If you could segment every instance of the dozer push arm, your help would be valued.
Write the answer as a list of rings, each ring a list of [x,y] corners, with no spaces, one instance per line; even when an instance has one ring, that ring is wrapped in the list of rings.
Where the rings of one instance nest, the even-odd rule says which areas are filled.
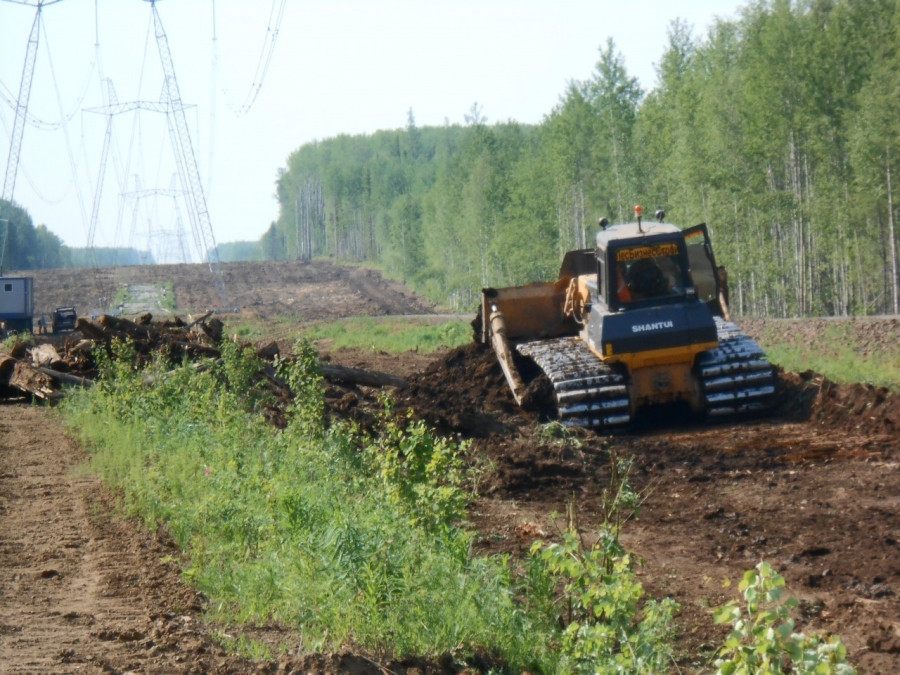
[[[513,287],[483,289],[481,309],[481,330],[480,341],[493,347],[506,379],[517,403],[521,405],[525,387],[514,361],[514,343],[536,340],[565,335],[576,335],[579,327],[564,311],[566,295],[571,279],[567,277],[553,282],[542,282]]]
[[[506,337],[506,328],[504,316],[497,306],[493,304],[489,318],[491,342],[505,377],[517,404],[521,406],[525,388],[514,362],[512,353]]]

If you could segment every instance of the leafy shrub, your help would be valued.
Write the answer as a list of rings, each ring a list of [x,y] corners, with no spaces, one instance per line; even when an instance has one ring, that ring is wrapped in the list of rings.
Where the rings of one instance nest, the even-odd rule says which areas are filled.
[[[643,586],[636,579],[632,557],[623,550],[616,537],[609,530],[601,532],[597,543],[585,549],[576,533],[566,532],[562,543],[544,546],[539,542],[532,547],[532,554],[538,556],[546,572],[555,583],[562,585],[561,593],[565,607],[562,618],[565,627],[560,638],[561,672],[584,674],[617,673],[649,673],[666,672],[672,663],[673,619],[678,604],[668,598],[659,602],[644,598]]]
[[[290,360],[279,360],[276,365],[277,372],[286,382],[294,396],[294,424],[300,427],[300,431],[318,438],[323,433],[324,397],[322,386],[322,377],[316,350],[307,340],[299,340],[294,347],[294,358]]]
[[[562,543],[545,545],[537,541],[532,547],[531,590],[544,612],[552,612],[563,627],[559,640],[560,672],[581,674],[665,672],[672,661],[673,637],[673,617],[679,606],[669,598],[658,602],[644,597],[643,587],[636,579],[633,557],[624,550],[618,538],[621,522],[637,510],[639,498],[629,479],[631,460],[620,457],[610,445],[610,480],[602,495],[602,526],[596,542],[588,547],[578,529],[575,501],[568,503],[567,524]],[[562,609],[553,610],[554,598]]]
[[[798,605],[795,597],[782,598],[785,580],[776,573],[768,562],[764,561],[745,573],[739,586],[744,598],[744,607],[733,601],[717,609],[715,613],[715,623],[732,623],[733,627],[715,663],[718,675],[850,675],[856,671],[846,662],[846,650],[839,638],[833,636],[825,640],[816,635],[807,636],[793,631],[795,625],[788,612]]]
[[[438,437],[428,430],[423,422],[407,418],[405,426],[393,418],[389,404],[382,418],[377,439],[367,449],[366,458],[374,474],[380,477],[388,499],[409,518],[411,524],[425,527],[428,531],[441,530],[448,531],[457,525],[465,516],[470,496],[463,488],[465,473],[463,458],[467,444],[458,444]]]

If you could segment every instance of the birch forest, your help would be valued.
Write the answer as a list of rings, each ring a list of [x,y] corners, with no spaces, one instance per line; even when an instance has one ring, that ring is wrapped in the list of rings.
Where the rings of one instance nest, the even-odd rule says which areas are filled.
[[[478,104],[473,104],[462,124],[418,128],[412,109],[403,128],[360,136],[342,136],[302,146],[291,154],[276,183],[281,215],[260,241],[264,257],[301,260],[322,256],[374,264],[437,302],[464,312],[477,305],[481,288],[555,278],[564,251],[591,246],[600,216],[615,222],[631,221],[636,203],[648,213],[664,208],[667,221],[684,227],[707,222],[719,262],[728,268],[733,309],[739,315],[771,317],[896,314],[900,304],[896,188],[900,164],[900,0],[772,0],[746,4],[735,21],[720,21],[699,38],[682,21],[671,24],[655,88],[645,92],[629,74],[613,39],[599,46],[597,61],[588,81],[571,81],[539,125],[489,121]]]

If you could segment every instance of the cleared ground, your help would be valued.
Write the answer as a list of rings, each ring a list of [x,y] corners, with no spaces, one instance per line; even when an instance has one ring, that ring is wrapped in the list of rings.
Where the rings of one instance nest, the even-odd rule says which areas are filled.
[[[412,382],[400,401],[443,432],[472,439],[475,454],[491,458],[471,513],[484,551],[520,553],[536,539],[552,537],[561,529],[567,502],[574,497],[582,529],[589,535],[597,524],[601,491],[608,481],[609,448],[635,456],[632,479],[644,497],[640,512],[624,526],[623,542],[644,560],[641,579],[652,595],[671,595],[683,606],[679,617],[682,672],[695,672],[725,632],[711,625],[711,608],[734,596],[740,575],[765,557],[786,577],[789,592],[800,599],[799,629],[841,635],[861,673],[900,673],[900,403],[896,394],[861,385],[834,385],[813,374],[782,374],[779,404],[775,418],[711,425],[666,418],[611,438],[584,431],[566,443],[542,436],[539,417],[517,409],[490,352],[469,346],[429,356],[414,353],[395,356],[366,351],[328,353],[332,362],[404,375]],[[290,628],[265,627],[250,635],[285,651],[271,663],[249,663],[225,654],[214,637],[217,629],[202,622],[203,599],[182,584],[169,541],[115,515],[114,501],[83,468],[84,454],[66,437],[54,411],[17,402],[0,407],[0,671],[5,672],[278,672],[383,672],[370,654],[301,658],[289,650],[300,641]],[[263,326],[286,314],[302,321],[343,316],[428,313],[432,308],[373,271],[318,263],[225,264],[227,303]],[[33,274],[39,311],[70,304],[88,309],[99,288],[171,283],[179,313],[197,313],[223,305],[207,266],[195,265],[89,271],[46,271]],[[328,391],[332,414],[369,421],[375,391],[331,385]],[[872,348],[900,339],[900,323],[896,318],[850,322]],[[456,672],[450,662],[386,664],[393,672]],[[747,332],[761,331],[762,323],[747,321]],[[822,328],[815,321],[803,323],[802,331]],[[784,322],[785,329],[797,333],[796,322]]]

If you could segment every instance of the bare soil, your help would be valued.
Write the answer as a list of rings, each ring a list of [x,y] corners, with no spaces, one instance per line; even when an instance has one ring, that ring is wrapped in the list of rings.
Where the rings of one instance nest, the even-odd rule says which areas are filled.
[[[679,603],[679,666],[682,672],[702,672],[726,630],[712,625],[711,609],[735,596],[739,576],[763,559],[769,559],[801,602],[796,618],[800,630],[841,635],[860,673],[900,673],[900,395],[865,385],[835,385],[812,373],[783,373],[776,415],[765,418],[714,423],[659,415],[643,425],[612,436],[584,431],[565,441],[546,437],[539,412],[523,412],[513,402],[491,352],[471,344],[432,355],[337,351],[323,355],[336,363],[404,375],[411,383],[398,400],[443,433],[470,440],[483,472],[471,516],[483,551],[521,554],[535,541],[559,534],[567,504],[574,499],[581,528],[589,537],[602,518],[601,493],[608,482],[611,452],[635,460],[630,479],[643,496],[640,510],[623,527],[622,541],[642,559],[641,578],[650,595],[674,597]],[[115,500],[86,469],[84,452],[69,438],[53,410],[23,403],[0,405],[0,673],[310,672],[315,673],[460,672],[450,659],[385,663],[366,653],[304,656],[289,651],[270,662],[247,662],[222,650],[218,633],[236,636],[235,629],[211,626],[202,619],[205,600],[182,582],[176,562],[179,554],[162,530],[156,534],[120,515]],[[229,305],[264,324],[286,314],[302,321],[353,315],[429,313],[435,309],[371,270],[320,263],[231,263],[224,266]],[[179,313],[197,313],[222,305],[205,265],[34,272],[36,301],[41,312],[67,304],[88,308],[99,287],[171,281]],[[377,393],[365,387],[328,386],[331,414],[370,421]],[[849,320],[859,343],[874,351],[900,338],[900,318]],[[250,637],[277,646],[301,643],[292,627],[266,626],[249,632]],[[822,321],[783,322],[793,336],[822,329]],[[749,334],[772,328],[773,322],[741,321]]]

